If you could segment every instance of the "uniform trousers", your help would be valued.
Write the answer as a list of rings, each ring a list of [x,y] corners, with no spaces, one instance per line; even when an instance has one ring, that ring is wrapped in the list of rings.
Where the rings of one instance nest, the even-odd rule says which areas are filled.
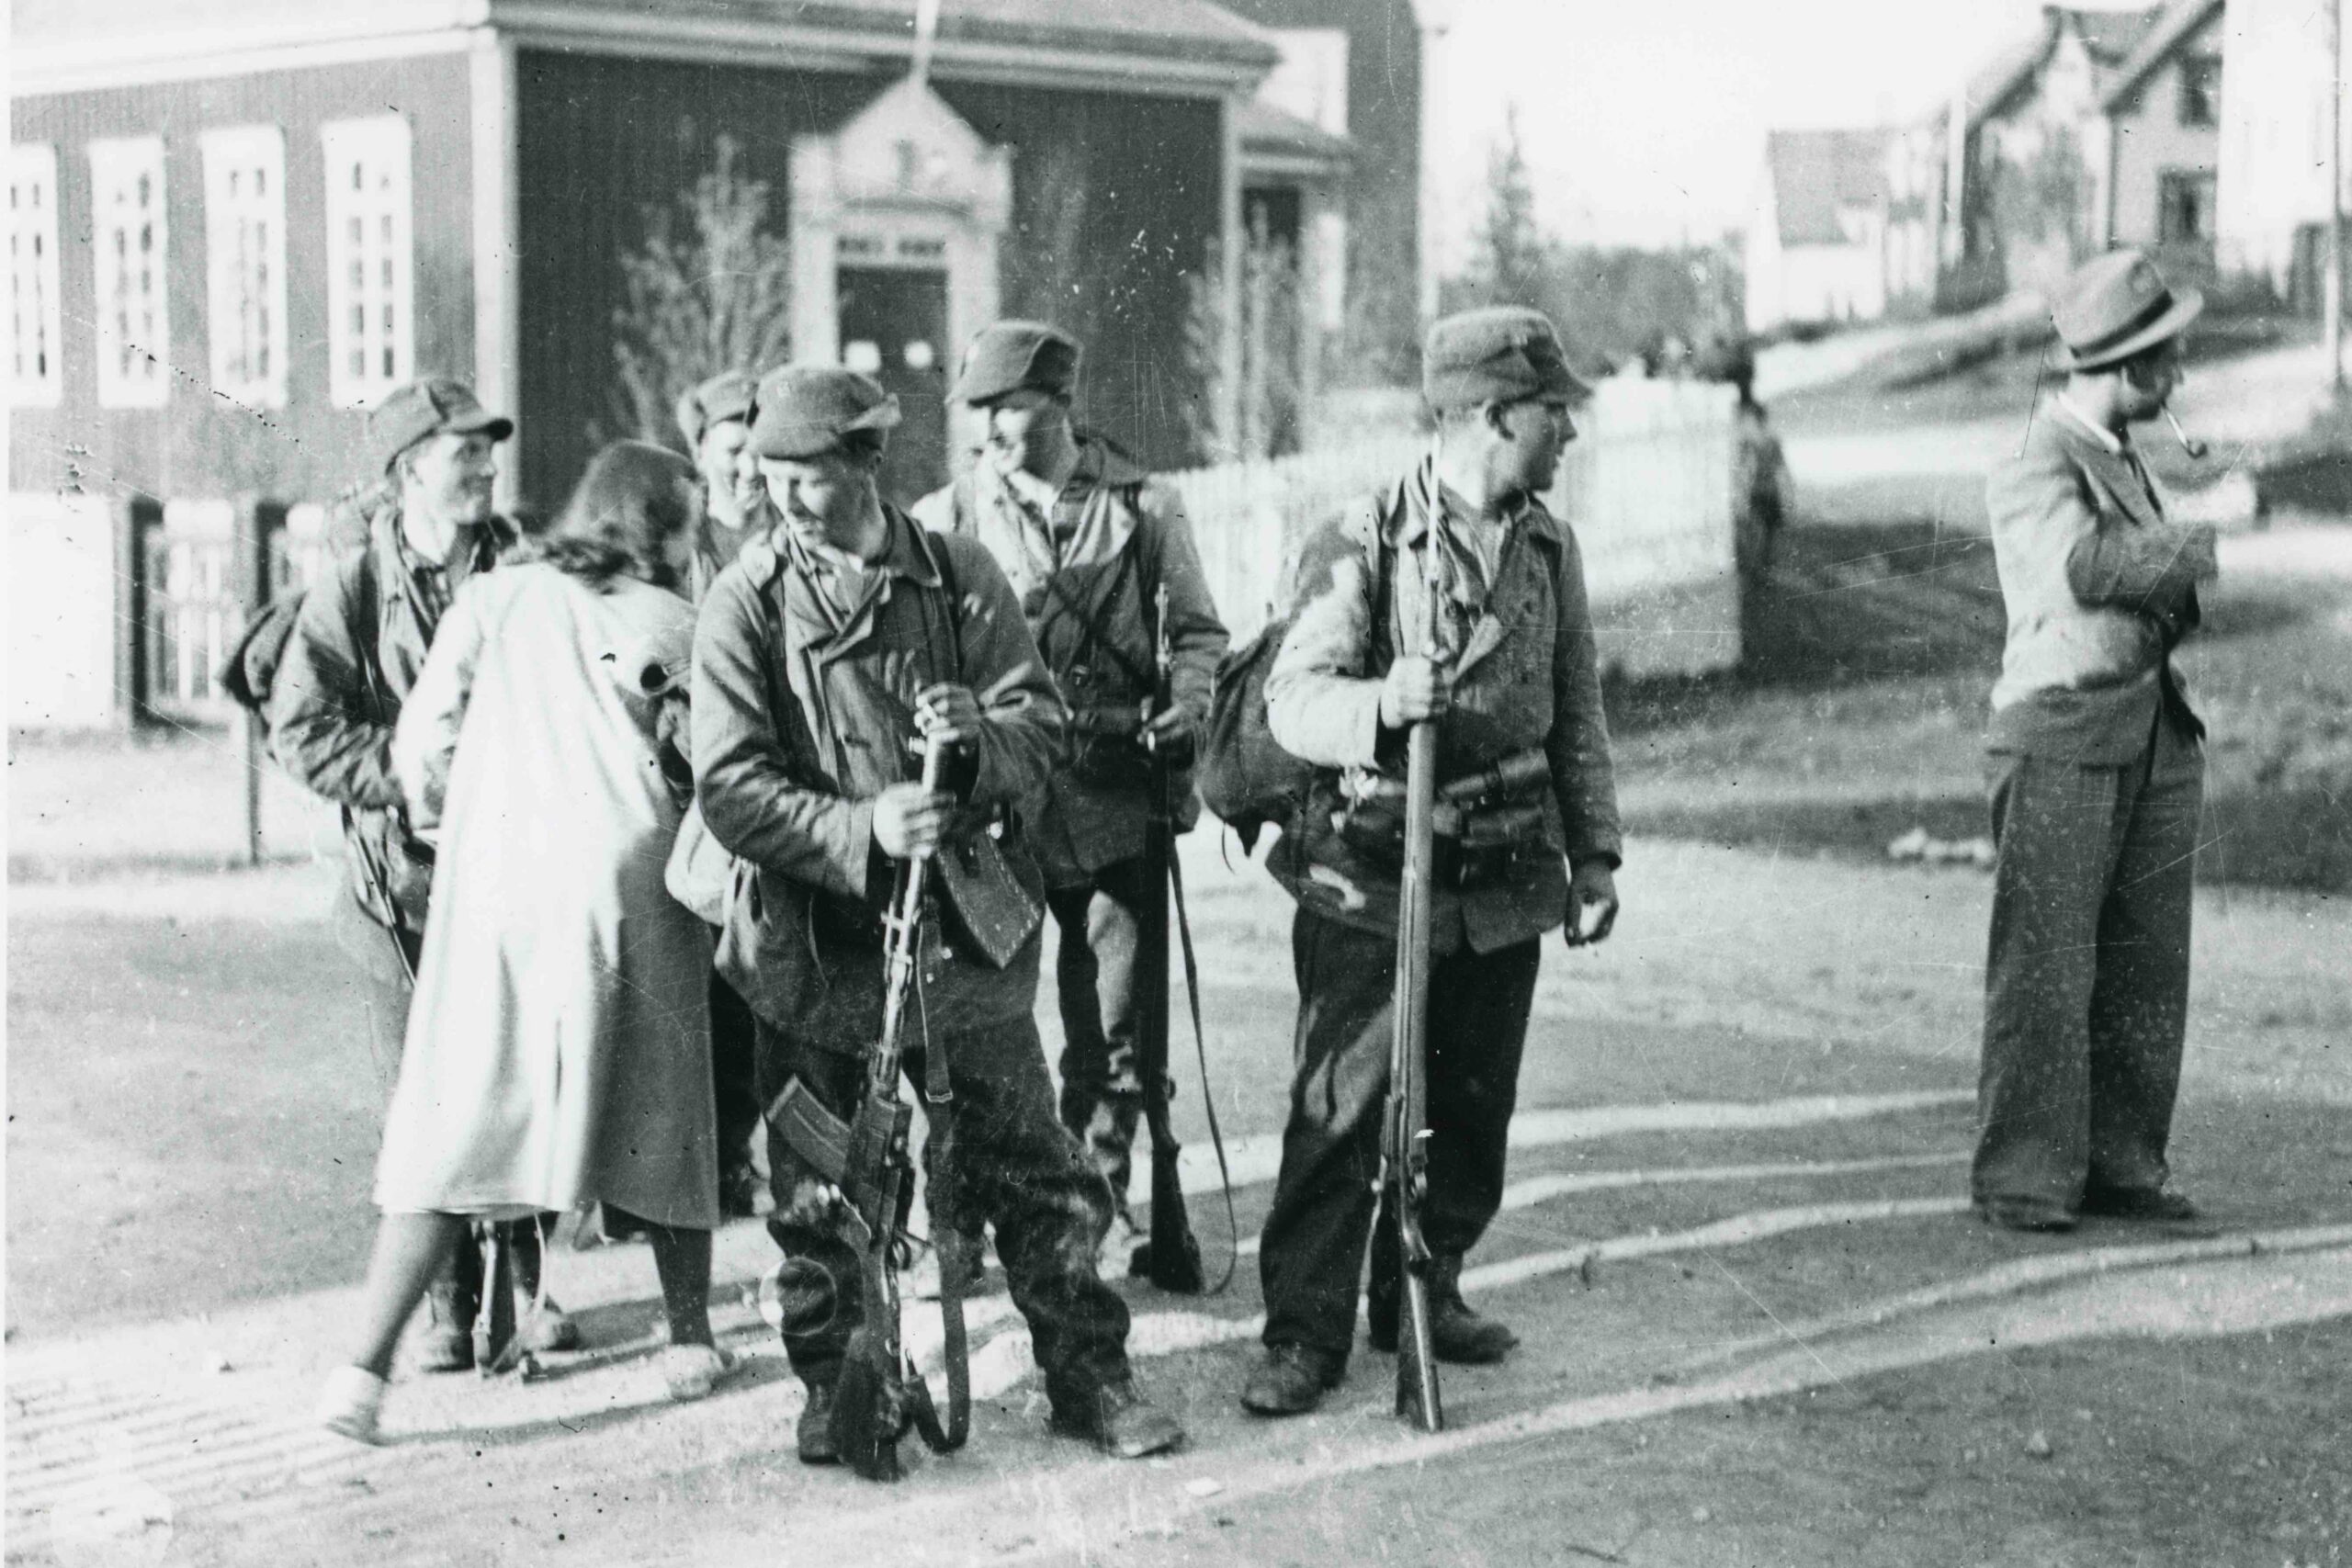
[[[1396,938],[1340,924],[1301,908],[1295,915],[1292,942],[1300,1010],[1295,1038],[1295,1072],[1280,1173],[1261,1242],[1261,1270],[1267,1314],[1264,1342],[1302,1346],[1346,1359],[1351,1345],[1381,1160],[1382,1114],[1390,1080]],[[1460,1256],[1477,1241],[1498,1209],[1504,1187],[1508,1133],[1540,955],[1539,942],[1532,939],[1483,954],[1464,947],[1431,966],[1427,1018],[1428,1191],[1422,1215],[1423,1236],[1439,1256]],[[1396,1293],[1394,1246],[1374,1248],[1374,1294]],[[1392,1225],[1382,1200],[1378,1221],[1385,1231]]]
[[[756,1080],[756,1020],[751,1009],[732,987],[714,970],[709,979],[708,998],[718,1153],[723,1203],[728,1194],[730,1172],[750,1165],[750,1141],[763,1114]]]
[[[1054,1113],[1053,1093],[1035,1021],[1025,1019],[943,1036],[954,1100],[953,1211],[966,1234],[977,1236],[982,1223],[992,1224],[1011,1296],[1028,1324],[1036,1360],[1056,1403],[1082,1398],[1128,1374],[1126,1304],[1096,1273],[1096,1252],[1110,1220],[1109,1193]],[[858,1258],[835,1224],[838,1198],[771,1122],[768,1147],[775,1208],[767,1227],[784,1256],[781,1298],[783,1339],[795,1371],[811,1387],[831,1386],[862,1312],[863,1287]],[[761,1098],[771,1104],[795,1077],[829,1110],[847,1120],[864,1090],[863,1059],[796,1040],[762,1017],[758,1021],[758,1068]],[[935,1138],[925,1137],[923,1156],[933,1196],[933,1227],[940,1188]],[[903,1065],[912,1085],[924,1082],[924,1051],[910,1044]]]
[[[1130,859],[1096,870],[1086,882],[1050,891],[1046,899],[1058,931],[1056,979],[1065,1043],[1060,1058],[1060,1121],[1078,1139],[1109,1187],[1115,1214],[1126,1214],[1134,1144],[1143,1102],[1137,1066],[1136,958],[1140,921],[1147,898],[1140,859]]]
[[[2160,1190],[2167,1180],[2166,1148],[2183,1055],[2188,984],[2193,868],[2202,794],[2202,750],[2161,716],[2142,754],[2122,766],[2095,766],[2030,755],[1996,754],[1989,768],[1993,827],[1998,852],[1989,942],[1973,1192],[1977,1201],[2017,1200],[2075,1210],[2086,1190],[2141,1193]]]

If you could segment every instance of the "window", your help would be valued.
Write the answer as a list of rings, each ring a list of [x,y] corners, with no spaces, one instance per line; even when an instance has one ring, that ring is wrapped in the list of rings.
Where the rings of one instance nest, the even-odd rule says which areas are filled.
[[[2219,125],[2222,60],[2218,56],[2184,57],[2179,63],[2178,123],[2189,127],[2211,127]]]
[[[411,130],[404,118],[390,117],[330,123],[322,128],[325,159],[331,402],[341,409],[365,406],[413,377],[413,265],[411,186]]]
[[[90,145],[96,260],[96,379],[98,404],[112,408],[155,408],[164,405],[169,394],[168,236],[165,212],[164,144],[159,137],[94,141]]]
[[[2212,172],[2167,170],[2159,174],[2158,217],[2158,241],[2165,243],[2208,243],[2213,239],[2216,177]]]
[[[21,406],[56,406],[62,394],[59,349],[60,328],[56,159],[54,147],[43,143],[11,146],[9,170],[12,351],[12,403]]]
[[[287,400],[287,355],[283,172],[285,140],[277,127],[259,126],[209,131],[202,138],[206,205],[209,365],[212,387],[218,393],[249,406],[280,408]]]

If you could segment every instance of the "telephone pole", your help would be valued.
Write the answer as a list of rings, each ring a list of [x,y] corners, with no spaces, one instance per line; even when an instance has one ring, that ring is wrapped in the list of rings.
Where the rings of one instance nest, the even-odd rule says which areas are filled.
[[[2323,284],[2323,339],[2328,348],[2331,389],[2340,397],[2345,389],[2343,324],[2345,148],[2343,120],[2345,39],[2343,26],[2343,0],[2331,0],[2328,77],[2330,117],[2329,155],[2327,164],[2330,217],[2326,234]]]

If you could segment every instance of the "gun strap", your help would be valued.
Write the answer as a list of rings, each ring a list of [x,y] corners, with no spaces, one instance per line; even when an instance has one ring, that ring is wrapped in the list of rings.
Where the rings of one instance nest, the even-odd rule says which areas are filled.
[[[1228,1258],[1223,1274],[1209,1293],[1221,1294],[1228,1288],[1238,1266],[1238,1232],[1231,1176],[1210,1083],[1202,1018],[1199,976],[1184,894],[1180,857],[1171,834],[1167,859],[1170,890],[1173,897],[1188,999],[1207,1123],[1219,1168],[1223,1196],[1228,1217]]]
[[[937,1453],[952,1452],[965,1445],[969,1432],[970,1398],[967,1333],[962,1306],[971,1273],[970,1242],[959,1215],[956,1111],[945,1042],[930,1032],[925,991],[918,975],[914,987],[923,1040],[925,1113],[930,1122],[925,1143],[937,1150],[931,1161],[933,1243],[940,1266],[940,1306],[943,1323],[943,1357],[948,1387],[948,1412],[943,1427],[921,1372],[908,1367],[913,1421],[925,1444]]]

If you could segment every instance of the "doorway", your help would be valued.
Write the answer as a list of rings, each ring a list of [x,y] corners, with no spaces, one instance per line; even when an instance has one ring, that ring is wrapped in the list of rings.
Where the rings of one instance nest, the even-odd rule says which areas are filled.
[[[904,508],[948,481],[944,396],[948,389],[948,276],[944,270],[843,266],[837,269],[836,287],[842,364],[875,378],[899,398],[903,421],[890,437],[879,479],[884,497]]]

